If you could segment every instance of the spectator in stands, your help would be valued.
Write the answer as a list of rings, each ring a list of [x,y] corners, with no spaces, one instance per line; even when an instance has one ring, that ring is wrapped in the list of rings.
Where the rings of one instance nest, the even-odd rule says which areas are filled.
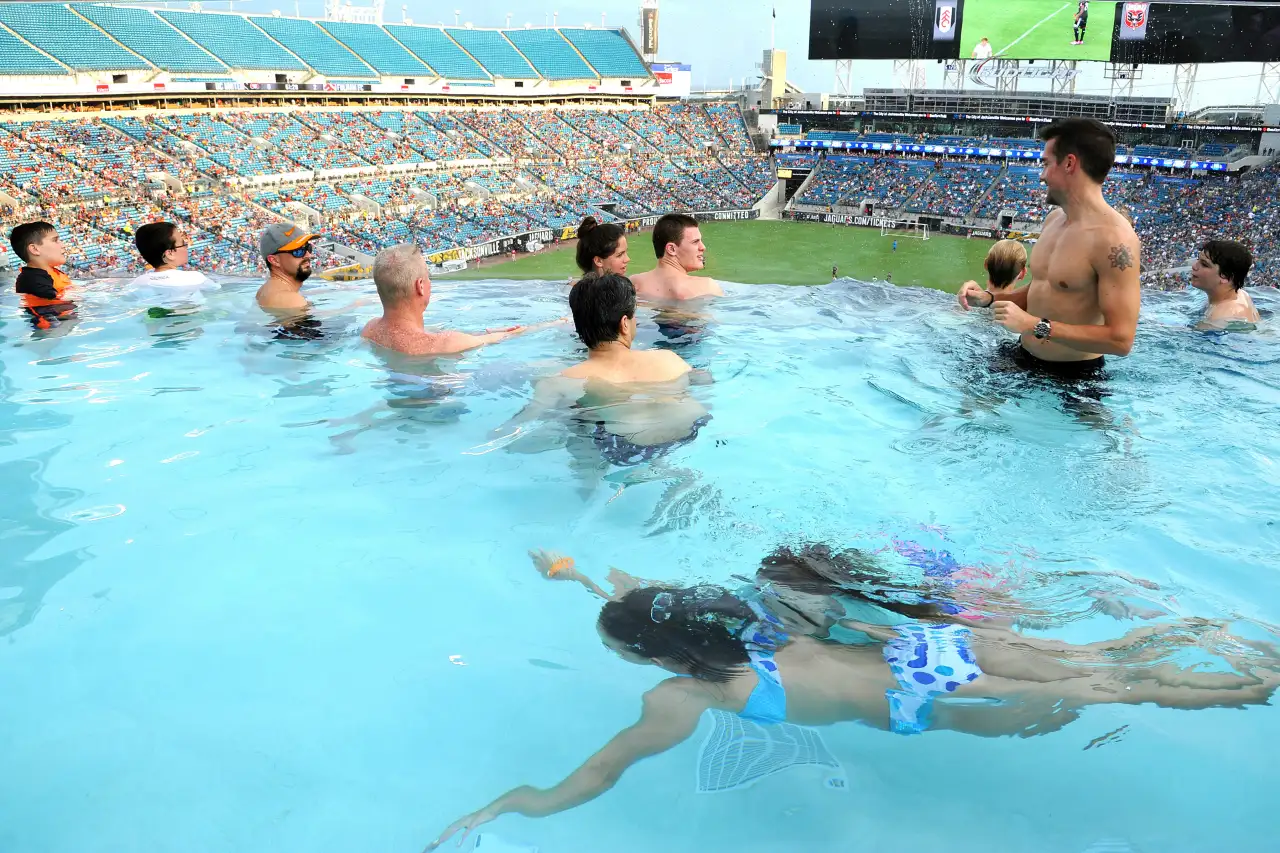
[[[203,292],[216,289],[217,285],[201,272],[182,269],[188,261],[189,237],[173,222],[152,222],[139,227],[135,235],[135,244],[139,253],[152,270],[137,277],[130,284],[130,291],[138,298],[163,309],[203,302]]]
[[[429,268],[420,247],[415,244],[403,244],[381,251],[375,258],[373,269],[374,282],[383,307],[383,316],[370,321],[362,331],[362,337],[381,347],[411,356],[434,356],[451,355],[554,325],[547,323],[530,326],[513,326],[506,329],[475,335],[454,331],[432,333],[425,331],[423,318],[431,297],[431,282]]]
[[[1221,328],[1233,323],[1257,324],[1260,316],[1244,286],[1247,275],[1253,264],[1252,254],[1247,247],[1237,241],[1211,240],[1204,244],[1198,258],[1192,266],[1191,281],[1193,287],[1204,292],[1208,298],[1205,314],[1201,322],[1202,327]]]
[[[594,274],[599,275],[610,274],[625,276],[629,262],[627,251],[627,241],[623,227],[614,223],[599,224],[593,216],[587,216],[582,222],[577,231],[576,262],[584,274]]]
[[[305,312],[312,306],[299,290],[312,273],[311,255],[313,250],[312,243],[318,236],[297,225],[288,223],[275,223],[264,229],[259,240],[260,252],[270,271],[268,279],[258,291],[256,297],[258,303],[264,310],[276,315],[295,316]]]
[[[1050,212],[1031,260],[1032,284],[997,298],[969,281],[957,294],[961,306],[995,306],[995,321],[1021,336],[1020,346],[1009,354],[1018,364],[1041,373],[1068,379],[1086,378],[1102,371],[1105,354],[1127,356],[1132,349],[1140,305],[1139,260],[1141,247],[1131,225],[1105,201],[1101,188],[1115,160],[1115,135],[1097,120],[1075,118],[1055,121],[1040,132],[1045,144],[1042,176],[1049,202],[1061,208]]]
[[[683,214],[667,214],[658,219],[653,232],[653,244],[658,263],[654,270],[636,275],[632,280],[638,296],[649,299],[684,300],[723,295],[723,290],[715,280],[707,278],[693,278],[690,273],[704,268],[706,250],[697,221],[693,217]]]
[[[20,224],[13,228],[10,235],[10,243],[15,255],[24,263],[16,279],[16,292],[21,295],[23,309],[35,328],[41,331],[54,328],[73,314],[77,305],[64,295],[71,285],[70,279],[59,267],[66,263],[66,250],[55,227],[44,220]]]

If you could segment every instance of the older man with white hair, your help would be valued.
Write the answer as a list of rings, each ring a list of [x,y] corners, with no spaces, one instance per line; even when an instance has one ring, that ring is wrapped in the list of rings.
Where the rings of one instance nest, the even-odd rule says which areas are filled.
[[[361,335],[376,345],[408,355],[419,356],[451,355],[491,343],[496,343],[521,334],[554,325],[547,323],[531,326],[517,326],[478,335],[455,331],[429,332],[424,329],[424,314],[431,298],[431,282],[428,265],[418,245],[402,244],[382,251],[376,256],[373,268],[373,277],[383,309],[383,316],[368,322]]]

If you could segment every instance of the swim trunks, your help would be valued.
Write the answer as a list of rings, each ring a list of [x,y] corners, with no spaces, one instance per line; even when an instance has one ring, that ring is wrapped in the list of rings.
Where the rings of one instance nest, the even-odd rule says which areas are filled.
[[[687,436],[671,441],[650,445],[640,445],[607,430],[603,422],[596,423],[592,438],[597,447],[606,460],[617,466],[626,466],[644,464],[672,450],[695,440],[700,429],[708,424],[711,416],[703,416],[694,421]]]
[[[933,699],[937,696],[953,692],[963,685],[974,681],[982,674],[970,647],[972,633],[969,629],[955,625],[926,625],[918,623],[908,623],[895,627],[900,636],[885,643],[883,655],[902,688],[885,691],[890,713],[890,727],[897,734],[919,734],[928,728]]]
[[[1069,383],[1087,380],[1108,378],[1105,369],[1105,357],[1101,356],[1085,361],[1057,362],[1044,360],[1033,355],[1017,342],[1005,341],[998,346],[997,361],[1009,366],[1014,366],[1032,375]]]

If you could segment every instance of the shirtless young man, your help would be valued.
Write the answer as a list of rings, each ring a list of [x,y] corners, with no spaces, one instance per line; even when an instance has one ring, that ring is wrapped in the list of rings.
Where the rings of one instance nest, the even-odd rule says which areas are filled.
[[[428,265],[418,245],[402,244],[384,250],[377,255],[373,267],[373,278],[383,309],[383,316],[370,321],[362,331],[362,337],[377,345],[410,356],[450,355],[554,325],[560,321],[529,326],[515,326],[498,331],[475,335],[455,331],[427,332],[424,328],[424,314],[431,298],[431,283]]]
[[[713,279],[692,277],[689,272],[704,269],[706,249],[697,221],[693,217],[682,214],[667,214],[658,219],[653,232],[653,243],[658,263],[654,270],[636,275],[631,279],[638,297],[644,299],[671,300],[689,300],[704,297],[725,295],[720,285]]]
[[[1101,186],[1114,162],[1115,136],[1106,126],[1092,119],[1064,119],[1049,125],[1039,134],[1044,141],[1042,180],[1048,188],[1048,201],[1060,208],[1050,213],[1030,259],[1031,286],[1000,295],[980,288],[974,281],[965,282],[957,296],[962,308],[994,306],[994,320],[1022,337],[1015,358],[1025,366],[1066,377],[1085,377],[1101,370],[1105,355],[1126,356],[1132,349],[1140,306],[1139,241],[1130,223],[1105,202]]]
[[[1259,322],[1260,316],[1249,294],[1244,290],[1245,280],[1253,262],[1249,249],[1237,241],[1212,240],[1205,244],[1192,268],[1191,282],[1193,287],[1204,292],[1209,299],[1205,314],[1198,326],[1202,328],[1220,329],[1232,324],[1253,324]]]
[[[634,285],[623,275],[588,275],[573,286],[569,299],[576,330],[588,350],[588,359],[538,383],[532,401],[502,429],[506,432],[555,410],[573,406],[590,417],[591,441],[606,460],[621,466],[647,461],[675,446],[692,441],[709,419],[705,407],[687,393],[691,384],[708,381],[706,375],[691,368],[679,355],[666,349],[632,350],[636,329],[636,295]]]

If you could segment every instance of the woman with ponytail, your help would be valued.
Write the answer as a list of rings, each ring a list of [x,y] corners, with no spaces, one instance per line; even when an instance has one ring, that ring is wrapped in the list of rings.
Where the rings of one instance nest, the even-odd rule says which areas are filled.
[[[901,735],[943,729],[987,737],[1046,735],[1075,720],[1086,706],[1105,703],[1144,704],[1184,709],[1265,705],[1280,683],[1280,650],[1273,644],[1226,636],[1220,623],[1192,619],[1140,628],[1116,640],[1082,645],[1024,637],[1005,628],[988,629],[980,622],[960,624],[934,590],[913,592],[845,553],[833,561],[826,546],[809,546],[794,552],[780,548],[763,563],[778,576],[792,574],[782,564],[808,561],[812,593],[838,593],[879,608],[888,624],[841,619],[841,626],[863,632],[872,642],[847,646],[792,632],[769,608],[770,598],[755,584],[733,592],[712,584],[685,588],[642,582],[614,570],[612,595],[578,571],[572,559],[550,552],[532,551],[536,568],[548,579],[578,581],[606,600],[595,626],[604,645],[628,663],[658,667],[670,675],[644,695],[640,720],[618,734],[565,779],[548,789],[520,786],[447,828],[428,850],[510,812],[540,818],[582,805],[609,790],[633,763],[673,748],[691,736],[705,710],[728,712],[760,724],[793,723],[813,727],[851,720]],[[1211,649],[1243,674],[1180,669],[1168,657],[1185,645]]]
[[[577,237],[576,262],[584,274],[591,275],[613,274],[626,277],[629,260],[627,252],[627,242],[623,226],[611,223],[600,224],[594,217],[587,216],[578,228]]]

